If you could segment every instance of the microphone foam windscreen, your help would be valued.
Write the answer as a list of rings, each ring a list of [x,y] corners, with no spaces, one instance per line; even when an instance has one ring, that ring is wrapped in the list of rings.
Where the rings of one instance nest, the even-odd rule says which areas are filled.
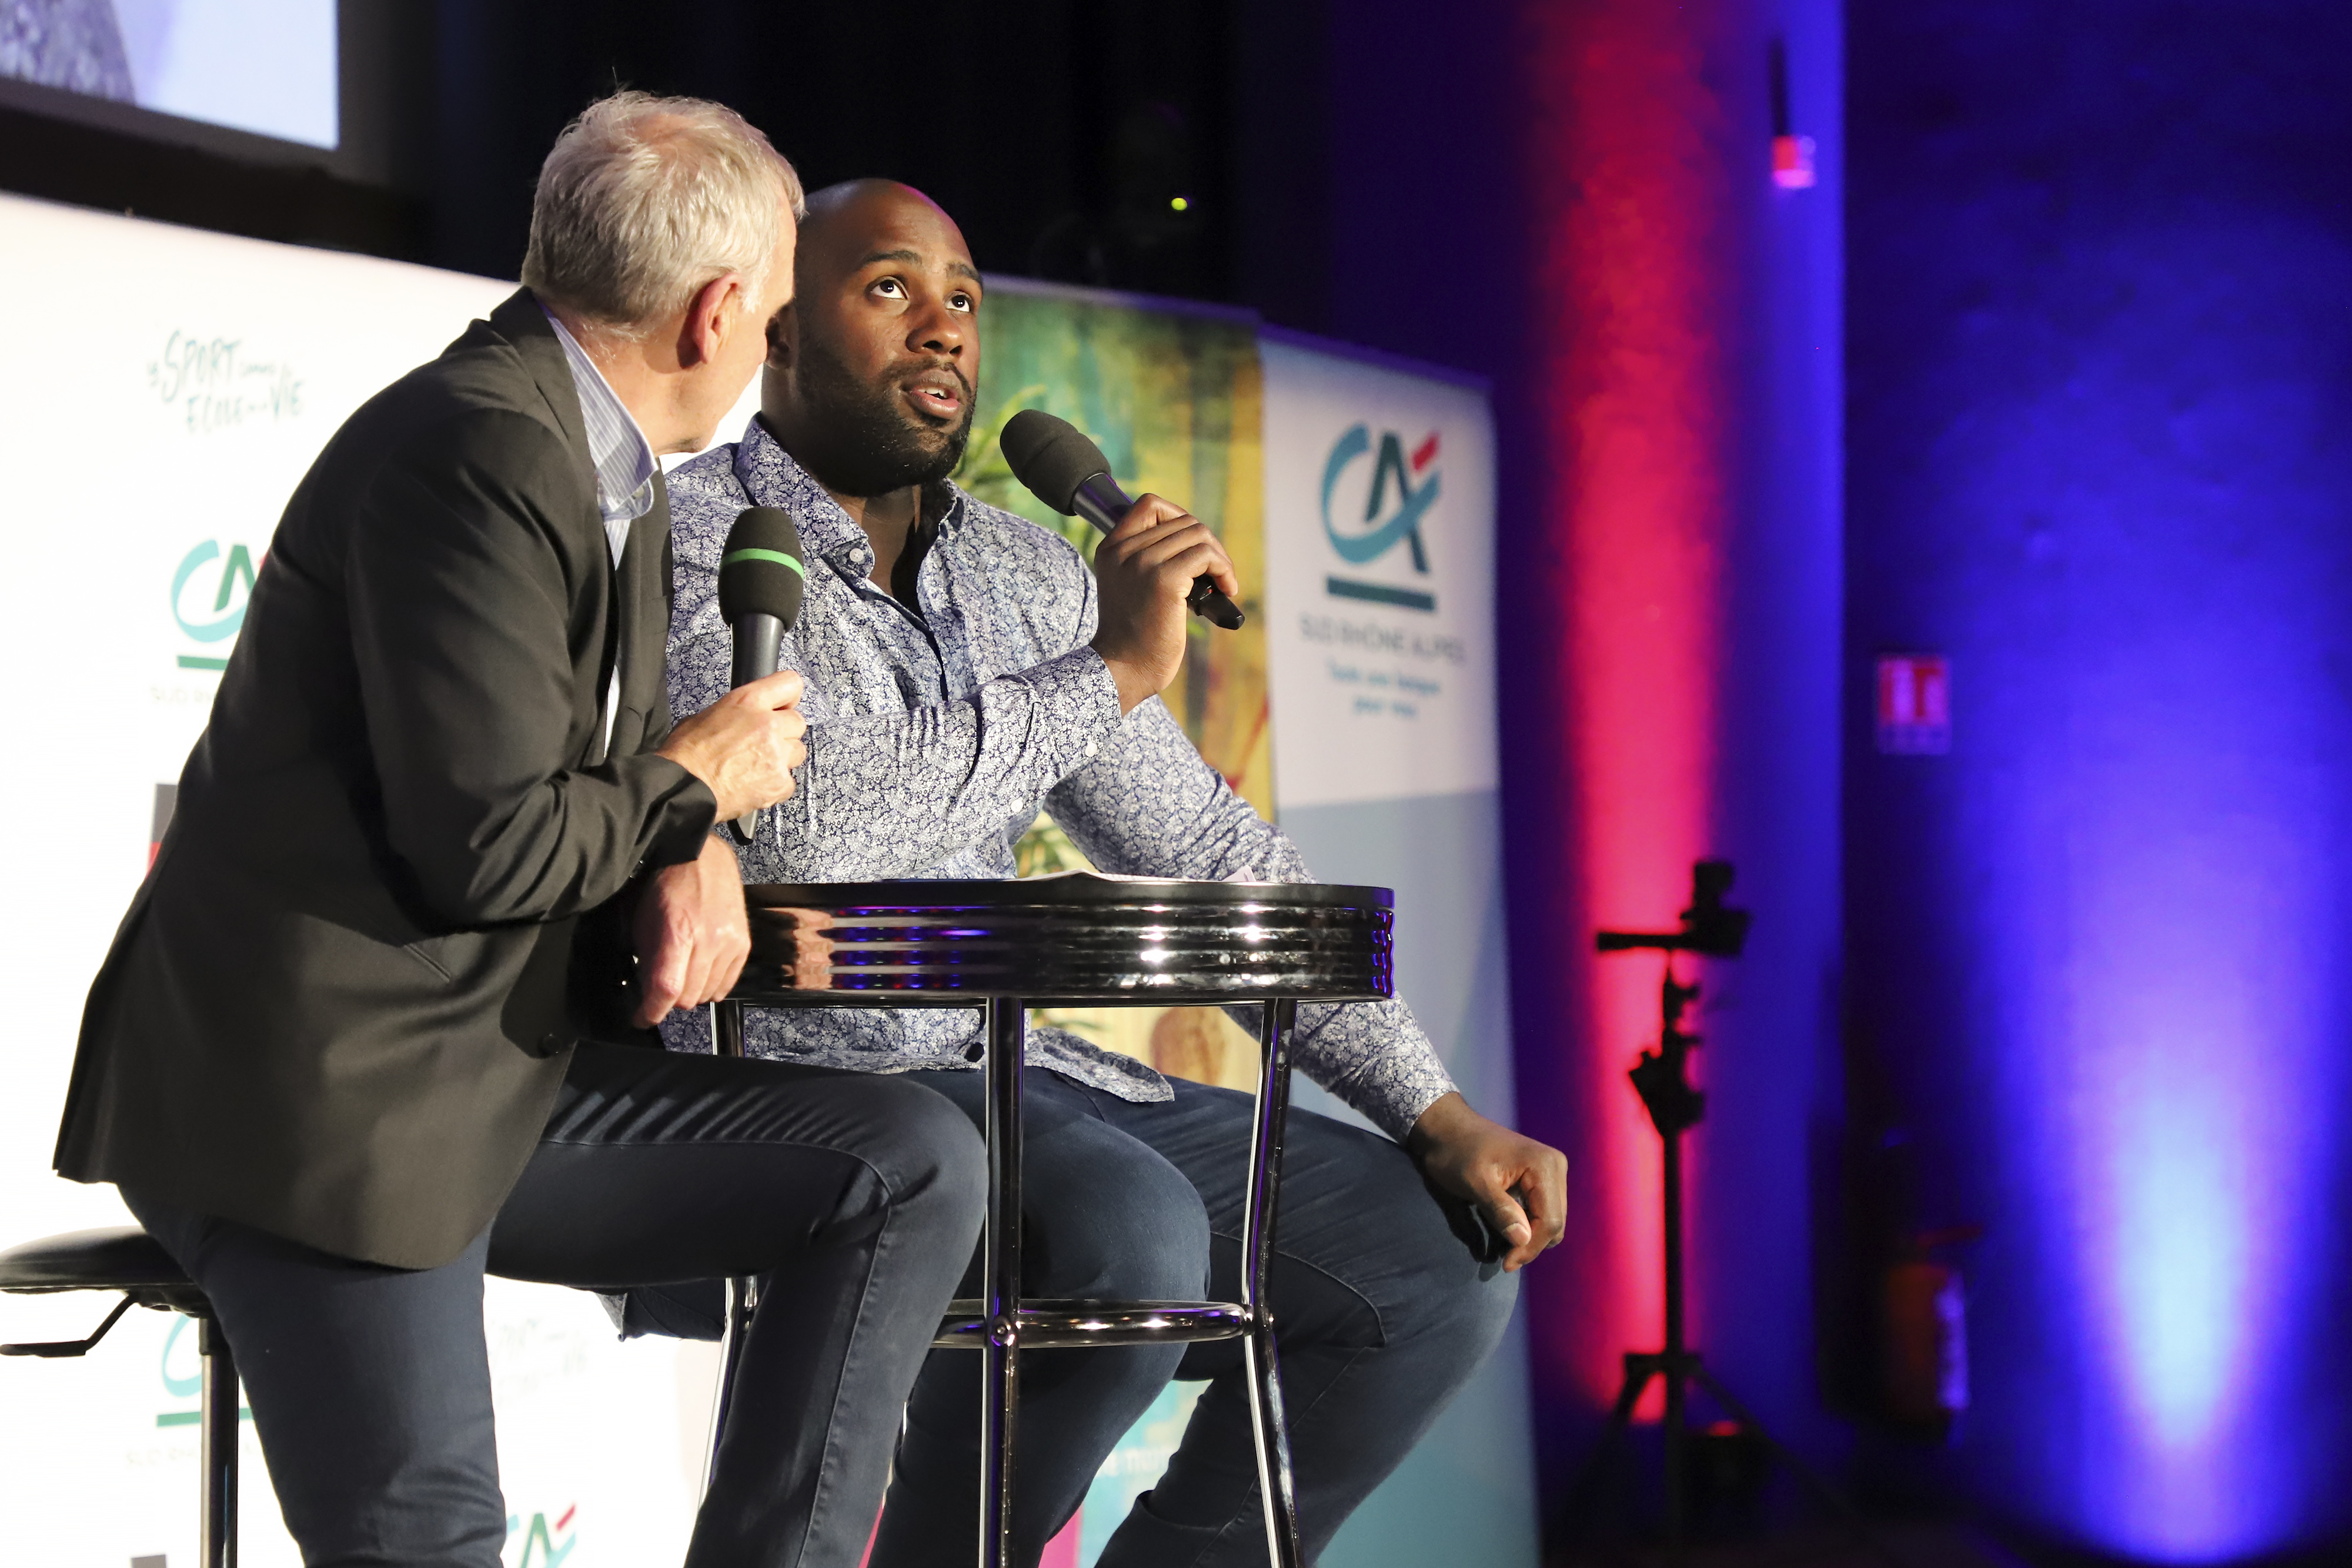
[[[1079,486],[1093,476],[1108,474],[1111,467],[1097,446],[1072,424],[1041,410],[1031,409],[1019,412],[1007,420],[999,435],[999,447],[1016,477],[1039,498],[1064,515],[1074,515],[1074,499]]]
[[[719,572],[719,597],[722,619],[731,627],[745,614],[764,613],[777,617],[787,631],[794,626],[803,603],[806,576],[796,526],[786,511],[772,507],[753,507],[743,511],[733,525],[724,545]]]

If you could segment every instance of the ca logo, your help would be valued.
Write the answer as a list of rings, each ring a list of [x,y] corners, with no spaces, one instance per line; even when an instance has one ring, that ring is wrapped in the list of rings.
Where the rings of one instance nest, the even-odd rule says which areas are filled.
[[[256,581],[256,569],[247,545],[233,544],[224,559],[218,541],[207,539],[192,549],[181,562],[173,578],[171,592],[173,614],[183,632],[195,643],[210,644],[233,639],[241,628],[249,595]],[[216,670],[226,668],[226,656],[182,654],[177,661],[181,667]],[[205,570],[215,561],[222,561],[215,576]]]
[[[543,1568],[558,1568],[578,1543],[578,1535],[572,1526],[578,1511],[576,1503],[561,1514],[551,1528],[544,1512],[533,1513],[526,1531],[520,1514],[509,1515],[507,1525],[509,1542],[518,1533],[523,1533],[523,1543],[517,1568],[532,1568],[534,1561]],[[558,1542],[557,1536],[568,1534],[568,1538]]]
[[[1328,456],[1321,485],[1321,517],[1328,540],[1342,560],[1353,565],[1370,564],[1402,543],[1407,544],[1414,571],[1426,576],[1431,570],[1421,525],[1440,493],[1440,475],[1434,466],[1439,446],[1438,434],[1433,431],[1413,451],[1409,464],[1399,434],[1387,430],[1381,437],[1360,519],[1345,531],[1333,520],[1333,501],[1352,465],[1375,452],[1367,423],[1357,423],[1341,434]],[[1424,592],[1333,577],[1327,579],[1327,590],[1335,596],[1388,603],[1413,610],[1433,611],[1434,597]],[[1391,489],[1395,498],[1392,511],[1388,506]]]

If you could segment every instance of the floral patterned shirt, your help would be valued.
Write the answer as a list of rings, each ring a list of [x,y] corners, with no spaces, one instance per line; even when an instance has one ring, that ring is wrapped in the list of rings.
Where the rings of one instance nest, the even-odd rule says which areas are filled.
[[[709,451],[670,474],[676,596],[668,648],[670,692],[677,714],[700,712],[730,687],[733,648],[717,602],[717,568],[729,530],[746,506],[778,506],[795,518],[808,567],[804,610],[782,645],[782,665],[804,675],[808,756],[792,799],[760,814],[754,842],[738,849],[747,883],[910,878],[1003,879],[1014,874],[1014,846],[1043,809],[1102,871],[1209,880],[1314,881],[1297,849],[1210,768],[1157,697],[1121,716],[1109,671],[1089,644],[1097,622],[1096,580],[1077,551],[1060,536],[957,490],[920,564],[912,610],[870,581],[876,557],[865,531],[753,421],[741,443]],[[1406,1007],[1395,1002],[1301,1007],[1293,1061],[1314,1080],[1397,1138],[1454,1083]],[[856,1009],[750,1011],[745,1045],[752,1054],[866,1071],[978,1067],[981,1034],[977,1009]],[[1133,1102],[1167,1099],[1167,1082],[1149,1067],[1058,1030],[1038,1028],[1027,1041],[1028,1061]],[[707,1015],[673,1014],[663,1033],[673,1050],[709,1050]]]

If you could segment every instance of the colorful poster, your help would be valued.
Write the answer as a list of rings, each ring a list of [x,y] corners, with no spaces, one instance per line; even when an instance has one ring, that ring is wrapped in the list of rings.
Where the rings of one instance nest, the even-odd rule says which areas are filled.
[[[1255,318],[1215,308],[1006,279],[992,279],[982,312],[982,354],[974,432],[957,481],[983,499],[1057,530],[1091,559],[1097,534],[1084,520],[1060,516],[1021,486],[997,449],[996,434],[1013,413],[1034,406],[1068,420],[1096,441],[1129,495],[1158,494],[1185,507],[1220,536],[1243,582],[1244,628],[1229,632],[1192,620],[1184,670],[1162,697],[1204,755],[1243,797],[1271,816],[1274,803],[1266,680],[1260,384]],[[1183,1077],[1241,1087],[1255,1083],[1255,1044],[1213,1009],[1151,1009],[1055,1010],[1045,1019]],[[1043,816],[1021,848],[1022,869],[1027,875],[1084,865],[1083,855]]]
[[[1057,514],[1020,485],[996,448],[996,434],[1014,412],[1035,407],[1066,419],[1095,440],[1128,494],[1157,493],[1185,507],[1219,536],[1241,577],[1246,625],[1233,632],[1193,620],[1185,669],[1163,697],[1208,758],[1244,798],[1266,810],[1272,808],[1262,590],[1265,581],[1260,382],[1255,319],[1238,312],[996,278],[982,308],[982,358],[973,436],[956,480],[982,499],[1058,530],[1091,559],[1097,535],[1089,524]]]

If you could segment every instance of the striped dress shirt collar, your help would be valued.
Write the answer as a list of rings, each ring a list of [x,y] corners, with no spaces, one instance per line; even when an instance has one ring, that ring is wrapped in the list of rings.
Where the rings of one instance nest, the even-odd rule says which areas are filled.
[[[592,360],[559,319],[541,306],[562,347],[580,402],[595,476],[596,497],[615,572],[620,569],[632,523],[653,507],[657,463],[644,433]],[[621,668],[616,657],[604,696],[599,760],[608,754],[620,701]]]
[[[616,569],[626,541],[628,525],[651,509],[655,499],[654,481],[658,466],[651,447],[633,415],[611,388],[597,366],[562,321],[541,306],[562,347],[579,398],[596,481],[597,500]]]

